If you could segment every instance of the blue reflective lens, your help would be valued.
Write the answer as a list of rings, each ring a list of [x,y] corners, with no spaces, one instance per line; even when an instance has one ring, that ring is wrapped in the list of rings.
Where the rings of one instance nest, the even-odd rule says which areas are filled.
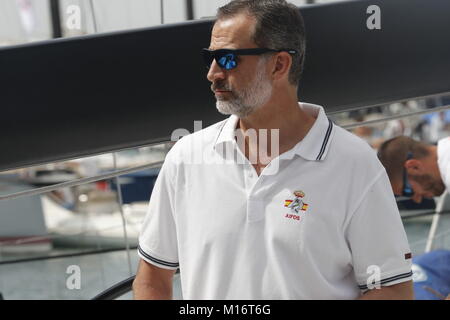
[[[406,174],[404,178],[404,185],[403,192],[403,196],[407,197],[411,197],[413,195],[413,191],[411,186],[409,182]]]
[[[406,169],[403,165],[403,188],[402,195],[406,197],[412,197],[413,193],[414,194],[411,184],[409,183],[408,174]],[[413,158],[413,156],[411,152],[408,152],[407,154],[407,158],[405,162]]]
[[[220,57],[217,61],[220,67],[225,68],[223,69],[229,70],[234,68],[238,65],[237,64],[235,60],[236,56],[232,53],[228,53]]]

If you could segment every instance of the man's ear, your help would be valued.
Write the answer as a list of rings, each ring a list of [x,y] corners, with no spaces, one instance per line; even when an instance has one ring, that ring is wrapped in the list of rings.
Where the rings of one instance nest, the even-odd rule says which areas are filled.
[[[407,170],[408,174],[415,175],[421,175],[425,173],[424,170],[424,165],[421,160],[415,159],[409,159],[411,160],[407,160],[404,165]]]
[[[289,53],[285,52],[280,52],[280,53],[276,55],[274,66],[272,70],[272,75],[274,80],[278,80],[288,75],[292,62],[292,58]]]

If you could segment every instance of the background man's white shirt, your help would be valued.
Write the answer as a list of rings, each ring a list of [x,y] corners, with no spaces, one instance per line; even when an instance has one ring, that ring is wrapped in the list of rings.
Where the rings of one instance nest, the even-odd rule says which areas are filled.
[[[442,139],[438,141],[438,146],[437,150],[438,154],[438,165],[439,169],[443,182],[446,186],[447,192],[450,192],[450,137],[447,137]]]

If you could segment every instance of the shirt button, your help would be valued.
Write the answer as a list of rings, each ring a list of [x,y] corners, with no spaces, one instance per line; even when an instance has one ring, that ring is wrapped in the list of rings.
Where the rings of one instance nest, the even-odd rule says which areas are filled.
[[[253,177],[253,173],[251,171],[248,176],[251,178]]]

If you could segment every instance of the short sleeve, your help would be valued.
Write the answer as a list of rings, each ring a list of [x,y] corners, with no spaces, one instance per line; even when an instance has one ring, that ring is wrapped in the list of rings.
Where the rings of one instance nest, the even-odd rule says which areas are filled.
[[[360,289],[365,290],[380,286],[388,286],[407,281],[412,279],[411,262],[411,254],[407,238],[395,200],[386,172],[382,170],[374,179],[373,183],[368,185],[367,189],[363,194],[360,201],[356,204],[356,208],[346,229],[346,237],[352,253],[354,274]]]
[[[175,164],[171,161],[169,152],[156,180],[150,199],[148,210],[143,223],[139,238],[138,253],[140,257],[149,263],[161,268],[174,270],[179,267],[178,258],[178,252],[176,226],[175,219],[175,205],[174,201],[175,197]]]

